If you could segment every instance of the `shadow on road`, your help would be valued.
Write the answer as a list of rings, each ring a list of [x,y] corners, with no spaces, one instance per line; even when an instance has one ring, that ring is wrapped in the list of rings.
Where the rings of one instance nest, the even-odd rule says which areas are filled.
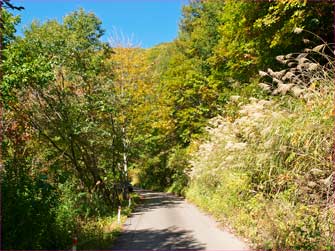
[[[155,230],[148,229],[144,230],[134,230],[123,233],[115,244],[112,250],[174,250],[178,249],[187,250],[204,250],[205,246],[194,239],[191,231],[179,230],[176,228],[167,228],[169,229]]]
[[[154,192],[145,190],[141,190],[137,189],[136,192],[140,193],[143,199],[143,204],[138,207],[135,211],[134,214],[142,213],[148,211],[153,210],[157,208],[163,208],[161,207],[168,208],[175,207],[179,205],[183,200],[182,198],[172,195],[167,195],[166,193]]]
[[[193,236],[193,231],[183,230],[173,226],[164,229],[155,229],[151,228],[145,229],[128,229],[124,231],[113,245],[112,250],[174,250],[178,249],[189,250],[204,250],[205,248],[204,244],[198,242]],[[183,202],[182,198],[173,195],[169,195],[165,193],[155,192],[137,189],[135,191],[140,194],[143,200],[143,203],[137,207],[131,218],[156,209],[177,207]]]

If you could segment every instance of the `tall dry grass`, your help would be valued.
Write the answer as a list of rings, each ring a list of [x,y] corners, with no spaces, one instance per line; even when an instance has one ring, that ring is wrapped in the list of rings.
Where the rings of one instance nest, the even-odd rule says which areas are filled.
[[[268,70],[259,72],[265,82],[259,84],[274,97],[267,100],[250,99],[249,104],[241,105],[238,97],[234,96],[231,102],[239,107],[238,118],[233,121],[222,116],[212,119],[207,129],[209,139],[193,144],[198,144],[197,150],[193,152],[191,164],[190,184],[187,194],[188,198],[215,215],[224,222],[233,227],[237,233],[246,237],[258,248],[280,250],[286,249],[303,250],[333,250],[334,215],[333,208],[334,195],[333,190],[333,178],[334,174],[332,162],[333,148],[334,105],[333,101],[334,83],[334,57],[331,53],[329,45],[323,44],[301,53],[278,56],[277,60],[286,65],[286,69],[279,71]]]

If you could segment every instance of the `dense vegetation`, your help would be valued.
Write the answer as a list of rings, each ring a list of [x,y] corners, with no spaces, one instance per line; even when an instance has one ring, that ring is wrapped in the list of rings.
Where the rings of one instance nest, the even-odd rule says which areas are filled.
[[[43,248],[54,249],[67,247],[71,242],[71,236],[80,228],[79,223],[91,217],[110,215],[115,208],[121,204],[122,194],[126,197],[125,187],[127,159],[126,137],[122,122],[122,105],[119,101],[122,95],[116,81],[112,83],[116,63],[111,61],[112,49],[98,40],[103,34],[101,23],[95,15],[79,10],[65,17],[62,24],[55,21],[49,21],[43,24],[34,23],[26,30],[23,38],[18,37],[10,42],[3,51],[3,63],[2,100],[5,107],[4,120],[4,138],[3,142],[4,168],[2,189],[4,206],[3,213],[7,216],[3,220],[3,242],[6,248]]]
[[[67,15],[62,22],[51,20],[44,23],[33,22],[22,37],[15,36],[15,26],[20,20],[3,8],[1,103],[3,108],[2,174],[2,241],[4,249],[56,249],[69,247],[72,235],[92,236],[94,232],[103,232],[104,224],[113,222],[116,208],[128,198],[126,183],[130,177],[134,183],[147,188],[165,190],[183,195],[214,215],[238,234],[247,238],[256,248],[269,249],[333,250],[333,172],[332,168],[333,144],[333,100],[334,56],[332,48],[334,3],[330,1],[319,2],[291,0],[272,1],[196,0],[184,7],[178,36],[173,42],[161,44],[149,49],[143,49],[125,43],[115,36],[109,44],[101,42],[102,30],[100,21],[96,16],[81,9]]]

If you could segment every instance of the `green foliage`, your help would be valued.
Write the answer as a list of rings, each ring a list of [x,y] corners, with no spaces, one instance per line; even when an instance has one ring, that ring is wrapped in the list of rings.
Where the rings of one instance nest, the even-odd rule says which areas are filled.
[[[168,169],[164,167],[166,167],[167,155],[165,154],[161,154],[154,157],[148,158],[144,166],[142,166],[141,171],[139,174],[140,186],[146,188],[154,190],[161,190],[167,187],[171,184],[171,178],[172,174],[171,170]]]
[[[175,44],[175,53],[170,56],[169,67],[167,71],[163,73],[165,77],[163,81],[168,87],[168,91],[174,95],[171,98],[173,109],[173,118],[176,125],[176,131],[180,141],[185,145],[189,143],[192,137],[196,137],[203,132],[202,128],[205,124],[208,118],[215,116],[217,109],[217,105],[220,101],[221,85],[209,77],[210,69],[207,60],[212,54],[212,50],[218,39],[218,15],[222,9],[222,5],[215,1],[208,1],[203,7],[201,2],[195,2],[183,8],[183,18],[180,25],[180,35]]]
[[[169,168],[173,174],[171,176],[173,181],[172,185],[168,188],[168,192],[171,192],[178,195],[185,195],[185,189],[187,188],[189,179],[188,172],[189,174],[189,156],[186,149],[178,147],[171,151],[171,152],[168,159],[167,168]]]
[[[59,202],[59,194],[54,186],[50,185],[46,179],[45,175],[40,174],[34,178],[27,175],[27,169],[30,165],[23,159],[8,161],[5,166],[6,171],[2,177],[2,199],[4,204],[2,212],[7,217],[3,217],[2,228],[3,233],[2,240],[4,244],[3,249],[24,249],[28,247],[32,249],[42,249],[40,248],[55,249],[61,247],[66,247],[68,242],[66,234],[70,228],[64,228],[59,224],[64,224],[57,221],[56,216],[57,206]],[[15,171],[13,168],[15,165]],[[19,161],[19,163],[14,162]]]
[[[29,114],[28,121],[31,127],[37,131],[42,138],[41,142],[48,148],[53,149],[54,158],[61,156],[64,165],[71,166],[73,175],[77,173],[87,192],[91,192],[95,189],[102,193],[107,193],[108,185],[103,182],[102,176],[106,176],[107,172],[106,165],[115,170],[115,162],[120,161],[121,157],[117,152],[110,152],[110,147],[118,142],[114,138],[118,137],[117,126],[113,127],[113,104],[109,98],[113,93],[110,85],[111,75],[102,71],[108,67],[106,62],[109,48],[104,48],[103,44],[97,40],[101,36],[100,21],[92,14],[86,14],[81,10],[66,17],[62,26],[55,21],[50,21],[42,25],[35,23],[30,29],[25,32],[25,37],[12,44],[6,51],[9,56],[4,65],[8,70],[4,78],[4,87],[11,91],[10,96],[14,96],[17,100],[8,108],[22,115]],[[85,30],[77,30],[85,24]],[[28,103],[24,108],[22,102]],[[109,198],[104,198],[109,202]]]
[[[86,13],[83,9],[79,9],[73,13],[64,17],[64,25],[71,35],[71,40],[77,41],[77,45],[73,44],[77,50],[84,50],[89,47],[96,46],[99,50],[101,43],[99,39],[104,35],[104,31],[101,27],[102,23],[95,15],[94,13]]]
[[[16,25],[19,23],[20,23],[20,18],[19,16],[15,16],[9,12],[5,9],[2,8],[1,11],[1,15],[2,33],[1,32],[2,40],[2,48],[6,48],[9,44],[15,37],[15,35],[14,35],[16,31],[15,26]]]
[[[183,17],[180,23],[180,33],[177,42],[178,49],[189,58],[195,58],[200,59],[201,69],[204,73],[210,70],[206,61],[213,53],[213,48],[217,43],[220,37],[219,34],[220,16],[224,9],[224,4],[221,2],[209,0],[211,1],[196,1],[192,2],[188,5],[183,7]]]
[[[277,67],[275,56],[293,51],[298,51],[304,48],[306,43],[312,44],[317,40],[315,36],[301,34],[297,36],[293,31],[295,27],[303,27],[323,37],[325,41],[332,42],[332,37],[331,26],[329,26],[331,21],[328,17],[333,15],[334,3],[330,1],[319,2],[287,0],[267,2],[263,1],[256,2],[252,2],[244,0],[236,1],[230,0],[223,3],[225,11],[221,13],[221,24],[218,29],[220,38],[217,44],[213,50],[213,55],[209,60],[214,70],[214,75],[222,79],[231,77],[243,81],[247,81],[256,73],[259,68],[273,67]],[[328,31],[324,30],[324,27],[329,27]]]

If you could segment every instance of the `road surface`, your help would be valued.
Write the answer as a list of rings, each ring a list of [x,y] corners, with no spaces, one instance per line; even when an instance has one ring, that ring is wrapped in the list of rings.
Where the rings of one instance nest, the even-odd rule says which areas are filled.
[[[138,191],[144,198],[144,202],[127,220],[124,226],[124,230],[113,246],[111,250],[174,250],[178,249],[189,250],[250,250],[247,245],[231,234],[218,228],[217,223],[210,217],[200,212],[197,208],[178,197],[163,193],[140,190]]]

